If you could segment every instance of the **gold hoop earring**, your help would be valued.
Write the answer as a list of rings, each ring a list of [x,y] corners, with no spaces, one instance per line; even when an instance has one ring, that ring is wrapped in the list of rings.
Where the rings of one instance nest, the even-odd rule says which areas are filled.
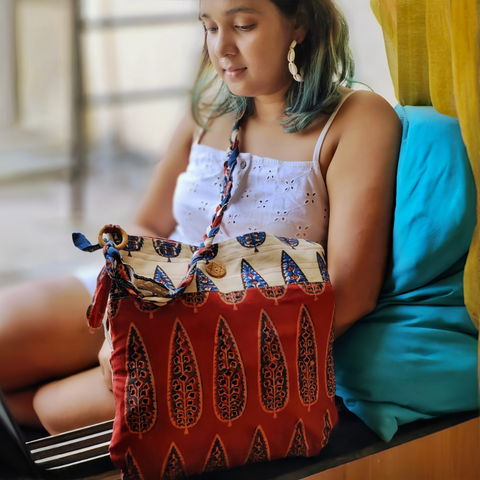
[[[300,83],[305,81],[304,80],[303,78],[298,71],[298,69],[294,62],[295,58],[295,51],[294,49],[297,44],[296,40],[293,40],[290,45],[289,50],[287,55],[288,65],[289,70],[295,80],[296,81]]]

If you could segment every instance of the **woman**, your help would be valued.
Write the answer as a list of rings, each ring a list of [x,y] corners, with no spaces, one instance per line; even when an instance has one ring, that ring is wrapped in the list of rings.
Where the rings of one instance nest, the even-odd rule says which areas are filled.
[[[299,236],[324,244],[327,250],[328,266],[336,297],[335,330],[338,336],[375,307],[385,269],[391,231],[396,169],[401,128],[397,115],[384,99],[370,92],[354,92],[344,86],[353,72],[345,20],[331,0],[200,0],[200,18],[205,28],[204,58],[194,90],[192,114],[182,119],[165,156],[159,164],[136,220],[137,227],[129,229],[129,233],[168,237],[187,243],[199,243],[219,198],[219,180],[232,126],[240,116],[240,166],[245,172],[237,183],[217,241],[253,230],[270,232],[292,237]],[[0,381],[18,418],[25,423],[41,422],[51,434],[114,417],[108,347],[104,345],[99,356],[101,366],[94,367],[103,338],[97,333],[90,335],[85,325],[85,311],[90,297],[82,284],[75,276],[12,289],[3,295],[0,340],[1,365],[9,364],[9,369],[0,371]],[[61,378],[39,387],[22,388],[56,378]]]

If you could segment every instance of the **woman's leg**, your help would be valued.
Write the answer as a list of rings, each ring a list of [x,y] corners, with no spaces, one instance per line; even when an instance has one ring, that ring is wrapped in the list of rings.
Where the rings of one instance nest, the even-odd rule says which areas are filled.
[[[36,390],[35,385],[53,379],[58,379],[91,368],[98,363],[98,354],[104,338],[102,329],[92,333],[87,324],[85,313],[91,299],[89,294],[81,281],[72,276],[54,278],[28,282],[3,289],[0,293],[0,385],[18,421],[31,425],[34,419],[31,402]]]
[[[92,333],[87,324],[86,311],[91,300],[90,296],[80,280],[72,276],[66,276],[29,282],[4,289],[0,293],[0,385],[4,391],[18,390],[49,379],[63,377],[96,365],[98,361],[97,357],[104,338],[102,329]]]
[[[49,383],[39,388],[33,402],[34,408],[42,424],[51,435],[74,429],[113,419],[115,414],[115,406],[113,394],[106,386],[100,367],[96,367],[61,380]]]
[[[20,391],[11,392],[4,395],[10,410],[14,417],[20,425],[36,428],[41,428],[43,427],[33,407],[33,399],[39,387],[31,387]]]

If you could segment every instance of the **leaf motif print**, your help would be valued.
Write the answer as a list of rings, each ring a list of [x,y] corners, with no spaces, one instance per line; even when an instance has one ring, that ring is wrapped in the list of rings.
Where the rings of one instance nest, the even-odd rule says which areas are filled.
[[[144,480],[137,463],[132,454],[132,453],[129,447],[125,455],[126,469],[122,471],[123,476],[122,477],[123,480]]]
[[[168,372],[168,404],[170,419],[173,425],[178,428],[183,429],[185,434],[188,434],[188,429],[194,426],[201,417],[203,405],[203,400],[201,380],[197,360],[189,337],[181,322],[177,319],[173,327],[170,344]]]
[[[125,387],[125,422],[130,432],[134,434],[138,434],[140,438],[153,427],[156,421],[157,413],[157,406],[154,379],[151,368],[149,357],[141,335],[133,323],[131,323],[127,340],[127,375]]]
[[[119,282],[115,282],[112,284],[112,288],[110,292],[110,297],[107,310],[108,316],[109,319],[113,319],[118,311],[121,299],[129,297],[128,291],[122,286],[117,283]]]
[[[197,307],[203,306],[206,302],[208,298],[208,292],[190,292],[184,294],[181,298],[182,303],[186,306],[194,309],[193,312],[197,314],[198,310]]]
[[[308,412],[312,406],[318,399],[318,392],[319,388],[318,379],[318,357],[314,326],[311,316],[306,306],[301,305],[297,326],[297,355],[298,381],[299,393],[301,401],[304,406],[308,406]]]
[[[255,463],[269,461],[270,459],[270,451],[268,442],[265,434],[260,424],[256,429],[254,433],[249,451],[246,459],[245,464]]]
[[[259,251],[257,247],[261,246],[265,242],[266,238],[265,232],[253,232],[245,235],[236,237],[238,242],[245,248],[254,248],[254,251],[257,252]]]
[[[286,457],[300,457],[298,456],[308,457],[308,444],[306,439],[305,430],[304,424],[302,419],[300,419],[295,426],[294,430],[289,446]]]
[[[275,303],[275,305],[278,305],[278,299],[282,298],[285,294],[287,290],[287,286],[275,286],[271,287],[260,287],[259,290],[265,298],[272,299],[274,299]]]
[[[273,413],[273,417],[277,418],[277,412],[281,411],[288,403],[289,393],[289,388],[287,364],[284,353],[278,333],[272,321],[263,309],[260,314],[259,329],[259,387],[260,402],[262,407],[266,412]]]
[[[228,426],[231,426],[233,420],[240,418],[244,412],[247,400],[247,386],[245,372],[243,363],[237,343],[227,322],[221,315],[217,324],[215,339],[214,362],[213,382],[214,388],[214,405],[215,413],[218,419],[223,422],[228,422]]]
[[[227,293],[223,293],[219,292],[219,295],[223,302],[234,306],[233,310],[238,310],[237,305],[237,304],[242,303],[245,299],[247,295],[247,291],[245,290],[240,290],[238,291],[229,292]]]
[[[302,271],[293,259],[284,251],[282,251],[282,262],[281,262],[283,278],[284,278],[285,284],[290,285],[290,284],[307,283],[308,281]]]
[[[198,252],[202,254],[202,258],[205,260],[207,264],[217,256],[219,247],[218,244],[213,244],[209,246],[205,246],[197,250]]]
[[[199,292],[203,292],[218,291],[218,289],[212,280],[207,277],[201,270],[197,268],[196,271],[196,281],[197,289]]]
[[[204,466],[204,472],[211,472],[225,469],[229,467],[227,453],[224,445],[219,435],[216,435],[211,447]]]
[[[336,387],[334,367],[333,351],[334,333],[334,325],[333,323],[330,332],[328,349],[326,363],[326,380],[327,394],[330,398],[334,396],[336,392]]]
[[[316,253],[317,261],[318,265],[324,282],[326,282],[330,283],[330,280],[326,263],[322,255],[318,252]]]
[[[112,319],[113,319],[118,311],[118,310],[120,303],[120,299],[118,298],[114,298],[111,296],[108,304],[107,313],[107,318],[111,320]]]
[[[161,478],[163,480],[187,480],[187,474],[184,460],[178,447],[172,441],[172,443],[164,461]]]
[[[128,236],[128,240],[127,244],[123,250],[128,251],[128,256],[132,256],[130,252],[136,252],[141,251],[142,248],[144,244],[144,239],[143,237],[135,236]]]
[[[161,308],[161,305],[153,302],[145,301],[134,301],[134,304],[136,308],[140,311],[144,313],[148,313],[150,314],[150,318],[153,318],[153,312],[154,312],[160,308]]]
[[[242,259],[241,266],[241,271],[242,281],[245,289],[255,288],[262,287],[268,287],[268,285],[265,281],[251,266],[246,260]]]
[[[332,427],[329,410],[327,409],[325,413],[323,418],[324,422],[323,434],[324,438],[322,442],[322,447],[325,447],[328,443]]]
[[[292,247],[292,249],[296,249],[294,248],[299,245],[299,241],[298,239],[285,237],[276,236],[277,239],[288,246]]]
[[[304,293],[315,296],[314,297],[315,302],[316,301],[318,300],[317,296],[324,292],[324,288],[325,290],[324,283],[320,282],[314,282],[312,283],[299,283],[298,285]]]
[[[168,240],[152,239],[153,245],[156,251],[159,255],[168,259],[168,262],[171,262],[171,258],[175,258],[180,254],[182,247],[181,243]]]
[[[175,286],[167,274],[161,267],[157,265],[155,271],[154,276],[154,280],[159,283],[163,285],[169,290],[175,290]]]

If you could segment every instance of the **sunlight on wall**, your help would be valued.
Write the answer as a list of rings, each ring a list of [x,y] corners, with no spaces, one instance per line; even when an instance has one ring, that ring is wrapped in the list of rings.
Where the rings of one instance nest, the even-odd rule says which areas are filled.
[[[337,4],[341,7],[347,19],[350,29],[350,44],[354,57],[356,65],[356,80],[366,84],[376,92],[388,100],[393,106],[397,104],[387,62],[382,31],[370,8],[370,0],[337,0]]]

